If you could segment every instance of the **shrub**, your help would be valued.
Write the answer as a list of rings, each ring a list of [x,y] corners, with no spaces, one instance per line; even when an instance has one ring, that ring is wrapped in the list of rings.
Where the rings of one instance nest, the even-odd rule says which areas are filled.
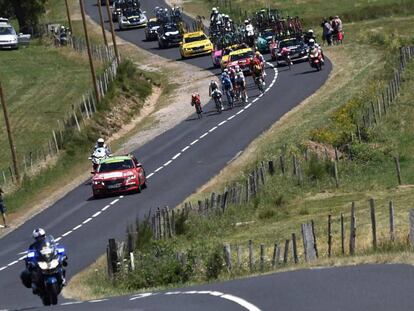
[[[224,262],[223,257],[222,255],[223,251],[221,247],[216,247],[210,255],[208,256],[206,264],[206,276],[207,280],[217,279],[220,274],[222,271],[224,266]]]

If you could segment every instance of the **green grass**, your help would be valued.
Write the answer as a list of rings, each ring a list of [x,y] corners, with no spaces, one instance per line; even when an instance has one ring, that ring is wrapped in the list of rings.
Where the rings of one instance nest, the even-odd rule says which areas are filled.
[[[86,59],[66,49],[63,51],[41,44],[38,40],[34,40],[29,47],[20,49],[16,51],[1,51],[2,66],[0,68],[0,77],[2,77],[3,86],[9,110],[10,120],[12,127],[20,163],[24,154],[37,151],[51,136],[52,130],[58,127],[57,120],[62,120],[66,113],[72,109],[71,105],[77,102],[82,94],[91,87],[88,64]],[[0,135],[0,145],[6,147],[0,149],[0,170],[4,170],[11,162],[6,135]],[[4,119],[0,118],[0,131],[5,134],[5,126]]]

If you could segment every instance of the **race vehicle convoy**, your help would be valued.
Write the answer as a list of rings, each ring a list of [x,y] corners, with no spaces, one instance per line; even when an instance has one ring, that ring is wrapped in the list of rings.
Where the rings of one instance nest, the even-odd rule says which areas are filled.
[[[213,49],[213,45],[209,38],[207,37],[205,33],[201,31],[196,32],[184,33],[182,42],[180,44],[180,52],[182,59],[187,58],[193,56],[203,55],[211,53]]]
[[[127,155],[123,156],[114,156],[101,161],[96,172],[92,172],[93,175],[92,180],[92,188],[94,198],[108,194],[130,192],[134,191],[139,192],[147,187],[147,181],[145,171],[141,163],[132,155]]]
[[[289,50],[289,57],[292,62],[306,61],[308,58],[309,47],[300,36],[296,38],[292,38],[286,39],[272,43],[270,49],[271,47],[271,59],[277,62],[277,66],[282,63],[285,63],[285,59],[281,52],[284,48]]]
[[[148,20],[145,14],[147,12],[132,8],[127,8],[122,11],[118,16],[118,24],[119,30],[123,30],[132,28],[145,27],[147,24]]]
[[[226,67],[227,68],[234,68],[237,66],[239,66],[241,70],[246,76],[246,74],[250,74],[252,73],[251,68],[251,62],[254,56],[254,51],[250,48],[246,48],[238,50],[237,50],[230,53]]]
[[[183,37],[177,25],[173,23],[165,23],[167,24],[163,24],[158,28],[157,33],[158,45],[160,49],[167,48],[171,46],[179,46],[182,41]]]
[[[18,44],[18,36],[16,32],[13,27],[9,24],[9,20],[5,18],[0,18],[0,49],[18,49],[19,45]]]

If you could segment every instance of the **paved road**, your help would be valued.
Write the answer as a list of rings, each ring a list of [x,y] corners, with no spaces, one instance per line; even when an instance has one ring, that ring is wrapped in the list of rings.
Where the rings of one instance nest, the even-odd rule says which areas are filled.
[[[77,310],[129,310],[152,311],[209,311],[213,310],[284,311],[387,311],[395,310],[402,311],[411,311],[414,307],[413,293],[414,289],[414,267],[405,265],[363,265],[358,266],[312,270],[303,270],[280,273],[245,279],[180,289],[169,292],[156,292],[84,302],[79,304],[60,305],[55,309],[68,311]]]
[[[25,250],[31,238],[33,228],[41,226],[60,240],[67,248],[70,260],[68,275],[70,277],[89,265],[103,252],[108,238],[124,238],[126,225],[133,222],[137,216],[143,217],[150,209],[165,205],[174,206],[218,173],[236,154],[245,149],[247,145],[287,112],[316,91],[325,81],[331,69],[329,61],[323,72],[313,72],[306,63],[294,66],[290,71],[283,68],[277,71],[269,66],[267,79],[269,89],[262,97],[250,82],[249,89],[249,105],[224,112],[219,115],[215,114],[212,103],[208,104],[203,120],[196,120],[194,115],[172,129],[160,135],[134,152],[144,165],[150,177],[148,189],[137,195],[92,200],[90,186],[81,185],[56,203],[52,207],[41,213],[10,234],[0,240],[0,308],[25,308],[40,306],[40,300],[34,296],[20,284],[18,277],[24,265],[18,259],[25,255],[20,252]],[[117,33],[123,38],[164,57],[175,60],[180,57],[177,49],[158,50],[155,43],[143,42],[144,34],[142,29]],[[210,57],[202,57],[185,61],[204,69],[211,69]],[[95,0],[87,0],[87,11],[93,18],[97,19],[97,9],[93,4]],[[143,3],[152,5],[145,9],[152,13],[152,6],[161,5],[161,1],[149,0]]]

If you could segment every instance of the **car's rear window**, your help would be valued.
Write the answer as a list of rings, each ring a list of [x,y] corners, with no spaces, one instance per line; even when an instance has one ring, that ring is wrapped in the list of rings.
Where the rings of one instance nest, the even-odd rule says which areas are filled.
[[[100,173],[113,171],[130,169],[134,168],[134,165],[132,160],[124,160],[122,161],[116,162],[102,163],[99,167],[99,171]]]
[[[148,28],[157,27],[155,26],[160,26],[160,23],[156,21],[152,21],[148,22]]]
[[[239,60],[253,57],[253,52],[251,51],[249,51],[244,53],[232,55],[230,56],[232,63],[233,61],[237,61]]]
[[[199,36],[193,37],[191,37],[185,38],[185,43],[190,43],[200,41],[206,40],[207,38],[204,34]]]
[[[293,40],[282,41],[280,44],[280,48],[293,46],[302,45],[302,41],[297,39],[291,39]]]

